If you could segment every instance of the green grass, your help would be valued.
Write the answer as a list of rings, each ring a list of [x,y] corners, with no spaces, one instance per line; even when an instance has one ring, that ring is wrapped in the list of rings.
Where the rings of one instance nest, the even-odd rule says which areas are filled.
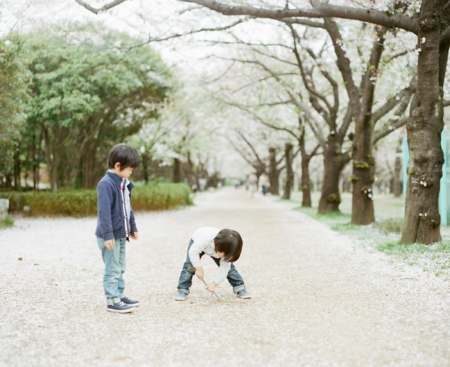
[[[450,227],[442,226],[441,233],[443,240],[439,243],[428,245],[419,244],[405,245],[399,243],[401,235],[403,223],[404,201],[403,197],[397,198],[388,194],[376,194],[374,200],[376,222],[367,226],[351,225],[351,193],[342,193],[342,202],[340,206],[340,212],[321,215],[317,214],[317,204],[321,195],[316,191],[313,195],[313,208],[305,208],[299,207],[295,209],[327,225],[333,230],[344,234],[352,239],[354,243],[364,248],[368,247],[384,253],[402,264],[419,267],[424,271],[432,273],[450,282]],[[301,192],[295,192],[292,198],[293,202],[301,202]]]
[[[3,229],[13,227],[14,223],[14,220],[9,216],[5,216],[7,217],[3,220],[0,220],[0,229]]]

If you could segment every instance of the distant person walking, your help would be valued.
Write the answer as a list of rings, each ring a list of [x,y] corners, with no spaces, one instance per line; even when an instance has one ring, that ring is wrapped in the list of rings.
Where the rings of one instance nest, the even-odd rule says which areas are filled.
[[[263,194],[265,196],[270,186],[270,182],[269,177],[265,174],[267,173],[262,173],[260,177],[259,178],[259,186],[261,189],[261,191]]]
[[[257,191],[258,187],[258,179],[255,173],[253,173],[249,175],[247,179],[247,185],[249,190],[251,194],[251,197]]]

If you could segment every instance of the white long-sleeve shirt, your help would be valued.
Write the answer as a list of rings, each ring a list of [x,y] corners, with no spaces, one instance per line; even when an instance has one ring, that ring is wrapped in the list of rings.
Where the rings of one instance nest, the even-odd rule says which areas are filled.
[[[219,269],[215,276],[213,280],[216,284],[219,284],[225,280],[231,268],[231,263],[223,260],[219,257],[215,250],[214,239],[216,237],[220,230],[214,227],[200,227],[194,232],[192,236],[192,240],[194,241],[189,250],[189,254],[190,260],[192,264],[195,268],[202,266],[200,258],[200,254],[203,252],[208,255],[212,257],[220,260]]]

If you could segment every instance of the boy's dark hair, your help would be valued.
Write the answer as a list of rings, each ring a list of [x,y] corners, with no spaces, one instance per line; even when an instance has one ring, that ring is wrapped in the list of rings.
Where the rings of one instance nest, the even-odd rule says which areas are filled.
[[[135,168],[140,164],[140,158],[139,154],[136,149],[126,144],[121,143],[114,146],[110,151],[108,157],[108,168],[113,169],[116,163],[120,163],[120,171],[128,167]]]
[[[242,251],[243,243],[242,239],[240,235],[237,231],[229,229],[222,229],[217,235],[214,239],[215,249],[216,252],[222,252],[226,255],[223,260],[229,262],[234,262],[238,260]]]

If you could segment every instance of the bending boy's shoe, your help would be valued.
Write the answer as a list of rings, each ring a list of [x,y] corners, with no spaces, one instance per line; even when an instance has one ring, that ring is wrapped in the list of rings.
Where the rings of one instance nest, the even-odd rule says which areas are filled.
[[[186,298],[187,294],[185,292],[179,291],[178,290],[177,294],[176,294],[174,299],[177,301],[184,301]]]
[[[249,293],[244,289],[239,291],[236,294],[239,298],[244,299],[250,299],[251,297]]]
[[[127,305],[129,306],[136,307],[140,305],[138,304],[140,304],[138,300],[133,300],[127,297],[123,297],[122,299],[121,297],[121,301]]]
[[[107,311],[111,312],[122,313],[128,313],[134,311],[134,307],[128,305],[123,302],[119,302],[112,305],[108,305],[107,307]]]

